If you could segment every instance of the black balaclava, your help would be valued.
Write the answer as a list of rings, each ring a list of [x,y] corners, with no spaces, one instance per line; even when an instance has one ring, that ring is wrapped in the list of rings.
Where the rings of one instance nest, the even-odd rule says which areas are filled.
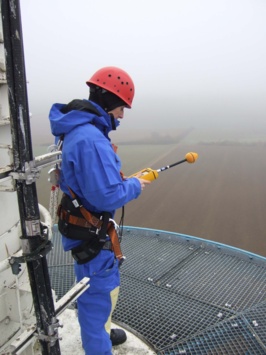
[[[94,102],[100,106],[107,112],[108,112],[120,106],[126,106],[125,102],[116,95],[97,86],[92,86],[90,87],[90,91],[89,100],[90,100]]]

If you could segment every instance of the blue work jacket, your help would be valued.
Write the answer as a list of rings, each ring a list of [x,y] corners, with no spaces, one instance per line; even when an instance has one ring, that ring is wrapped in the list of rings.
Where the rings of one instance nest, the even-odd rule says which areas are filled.
[[[141,192],[141,186],[139,181],[135,178],[122,179],[120,172],[121,168],[121,162],[118,156],[113,149],[108,133],[112,130],[111,118],[101,107],[90,101],[100,113],[100,116],[94,113],[75,110],[62,114],[61,109],[66,105],[57,103],[52,106],[49,116],[52,134],[56,137],[64,136],[60,180],[60,187],[63,192],[69,195],[68,185],[72,189],[79,198],[84,207],[91,212],[110,212],[113,216],[116,209],[121,207],[130,201],[138,197]],[[80,242],[63,237],[64,250],[69,250]],[[116,126],[119,126],[119,121],[115,119]]]

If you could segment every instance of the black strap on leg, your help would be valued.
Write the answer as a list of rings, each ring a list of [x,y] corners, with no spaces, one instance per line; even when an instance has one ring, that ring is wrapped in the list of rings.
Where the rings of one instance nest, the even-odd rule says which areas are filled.
[[[103,242],[103,244],[106,240],[108,225],[110,217],[111,219],[111,214],[108,212],[103,212],[100,218],[102,221],[102,225],[99,231],[97,229],[96,234],[98,234],[99,242]]]

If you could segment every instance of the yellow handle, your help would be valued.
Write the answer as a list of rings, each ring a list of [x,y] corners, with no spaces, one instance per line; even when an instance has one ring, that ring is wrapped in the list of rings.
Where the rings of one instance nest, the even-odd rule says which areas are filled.
[[[157,171],[150,168],[146,168],[142,170],[130,176],[130,177],[134,177],[140,174],[139,178],[147,180],[152,181],[158,178],[158,173]]]

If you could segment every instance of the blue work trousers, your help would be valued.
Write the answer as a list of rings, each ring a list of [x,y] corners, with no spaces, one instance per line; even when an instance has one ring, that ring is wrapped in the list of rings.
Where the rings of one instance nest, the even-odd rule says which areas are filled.
[[[112,346],[110,338],[111,315],[115,307],[118,295],[120,282],[120,278],[118,266],[118,262],[115,258],[113,252],[108,250],[101,250],[101,252],[91,261],[82,265],[75,264],[75,271],[78,282],[84,277],[90,277],[89,283],[90,287],[77,299],[78,309],[78,316],[81,332],[82,344],[86,355],[112,355]]]

